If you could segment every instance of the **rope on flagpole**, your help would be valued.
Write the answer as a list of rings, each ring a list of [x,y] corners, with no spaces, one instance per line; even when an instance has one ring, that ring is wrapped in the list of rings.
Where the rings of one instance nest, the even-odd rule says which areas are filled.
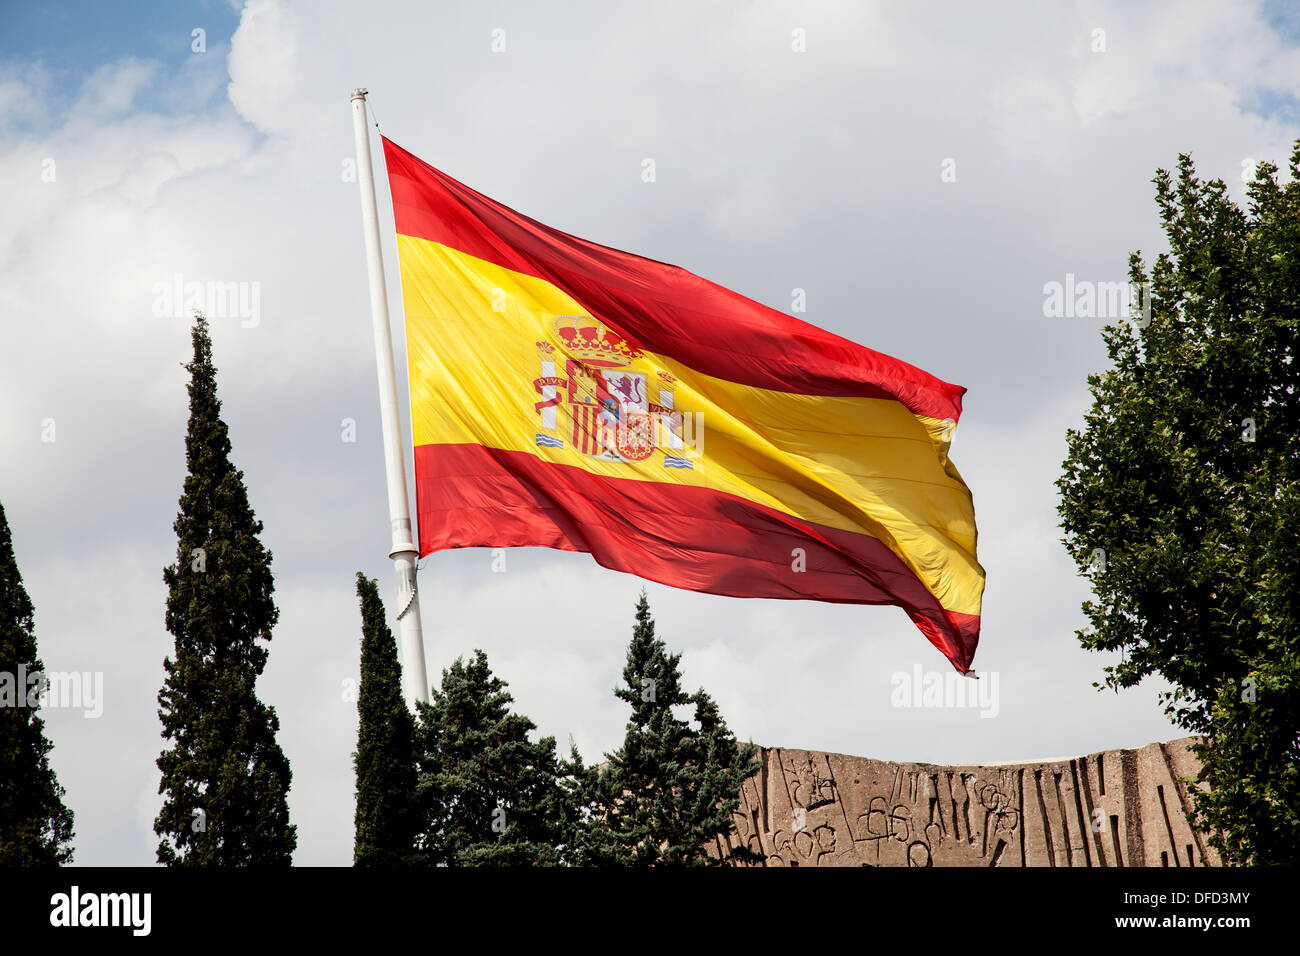
[[[411,608],[415,601],[417,592],[414,588],[411,588],[408,594],[407,600],[404,606],[396,616],[396,620],[401,621],[403,618]]]

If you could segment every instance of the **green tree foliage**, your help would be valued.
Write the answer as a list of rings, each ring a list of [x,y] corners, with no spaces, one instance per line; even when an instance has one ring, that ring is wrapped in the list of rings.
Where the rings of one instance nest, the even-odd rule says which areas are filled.
[[[723,861],[705,851],[732,830],[742,782],[758,769],[753,743],[740,746],[728,729],[711,697],[701,689],[691,695],[682,690],[679,668],[680,654],[671,654],[657,637],[644,590],[636,608],[635,623],[623,675],[624,685],[614,692],[632,708],[623,744],[602,766],[586,772],[585,798],[589,816],[581,841],[583,862],[599,865],[648,866],[718,865]],[[694,723],[675,715],[673,707],[694,707]],[[736,859],[748,856],[743,848],[733,854]]]
[[[558,759],[553,736],[531,742],[528,735],[537,727],[529,718],[509,710],[513,701],[505,682],[492,674],[485,654],[479,649],[469,662],[459,659],[443,672],[441,688],[434,688],[430,703],[417,703],[418,798],[423,819],[415,850],[427,865],[562,865],[573,861],[572,841],[577,819],[573,778],[582,770]]]
[[[289,823],[287,796],[291,781],[290,765],[275,740],[279,722],[274,710],[256,698],[255,683],[265,666],[272,629],[277,619],[270,560],[258,537],[263,528],[250,507],[242,475],[230,462],[231,445],[220,412],[208,325],[200,314],[192,331],[193,359],[188,365],[190,414],[186,441],[187,475],[174,528],[178,538],[177,561],[163,571],[168,590],[165,625],[175,639],[174,654],[163,662],[167,677],[158,697],[164,739],[173,742],[158,757],[164,803],[154,825],[159,836],[158,861],[164,864],[210,866],[289,865],[296,845],[296,828]]]
[[[1088,378],[1094,400],[1081,431],[1070,430],[1059,507],[1067,547],[1090,578],[1095,598],[1082,606],[1090,625],[1077,634],[1085,649],[1122,652],[1121,661],[1105,668],[1107,687],[1128,687],[1155,673],[1174,685],[1161,699],[1170,718],[1204,738],[1198,750],[1209,791],[1193,797],[1196,823],[1228,861],[1253,864],[1300,863],[1300,432],[1300,363],[1296,362],[1300,301],[1300,146],[1298,142],[1290,160],[1291,183],[1280,186],[1275,165],[1259,165],[1245,211],[1232,201],[1222,180],[1200,181],[1188,156],[1180,156],[1176,178],[1162,169],[1153,180],[1169,252],[1158,256],[1149,276],[1140,253],[1130,257],[1130,280],[1149,289],[1150,322],[1119,323],[1103,330],[1113,368]]]
[[[39,696],[44,682],[35,675],[44,675],[35,640],[33,607],[22,582],[4,509],[0,504],[0,867],[61,865],[72,861],[73,816],[62,800],[65,793],[48,761],[52,743],[46,738],[42,719],[38,716]]]
[[[361,676],[357,703],[359,718],[357,750],[354,754],[356,789],[354,864],[358,866],[390,866],[404,864],[412,854],[418,823],[414,804],[416,781],[414,738],[414,721],[401,693],[401,671],[394,638],[385,621],[384,609],[375,581],[357,572],[357,588],[362,614]]]

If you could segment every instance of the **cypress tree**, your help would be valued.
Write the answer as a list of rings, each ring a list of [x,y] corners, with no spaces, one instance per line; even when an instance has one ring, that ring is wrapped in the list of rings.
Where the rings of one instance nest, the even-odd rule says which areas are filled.
[[[632,712],[623,744],[602,767],[587,771],[585,793],[592,819],[582,835],[583,861],[598,865],[715,865],[724,862],[707,855],[706,847],[731,831],[743,781],[758,768],[753,744],[738,745],[713,700],[702,688],[691,695],[682,689],[679,666],[680,654],[669,654],[663,641],[657,638],[644,590],[637,604],[635,623],[623,674],[624,684],[614,694],[629,704]],[[675,716],[673,707],[693,706],[693,723]]]
[[[555,737],[545,737],[533,743],[528,736],[537,726],[527,717],[509,710],[513,700],[504,681],[492,674],[485,653],[478,649],[470,662],[459,659],[443,672],[441,688],[433,688],[431,703],[418,703],[419,797],[423,821],[416,848],[428,865],[558,865],[571,862],[576,812],[571,785],[579,769],[557,759]]]
[[[385,621],[383,604],[375,581],[357,572],[357,588],[362,616],[361,677],[357,704],[359,717],[357,750],[354,754],[356,789],[354,864],[358,866],[393,866],[407,862],[413,850],[417,825],[414,802],[416,779],[414,740],[414,721],[401,693],[401,671],[394,638]]]
[[[65,793],[48,761],[52,744],[46,737],[38,709],[43,671],[35,640],[33,607],[21,580],[4,509],[0,504],[0,867],[62,865],[72,861],[73,816],[62,800]]]
[[[193,359],[188,365],[190,414],[186,439],[187,475],[174,528],[178,538],[177,561],[163,571],[168,588],[165,623],[175,640],[174,654],[164,661],[166,677],[158,698],[164,739],[172,742],[158,758],[164,804],[155,822],[160,864],[214,866],[289,865],[296,842],[296,828],[289,823],[287,796],[291,781],[290,765],[275,739],[279,728],[276,712],[256,698],[255,683],[265,666],[272,629],[278,618],[270,560],[258,537],[263,528],[249,505],[242,473],[232,466],[227,426],[221,419],[208,325],[203,316],[197,315],[192,333]]]

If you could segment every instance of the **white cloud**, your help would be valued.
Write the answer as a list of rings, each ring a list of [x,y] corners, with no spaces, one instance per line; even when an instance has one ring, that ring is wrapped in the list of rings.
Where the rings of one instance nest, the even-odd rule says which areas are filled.
[[[231,102],[244,118],[263,132],[270,134],[282,131],[294,120],[301,97],[302,76],[300,72],[299,51],[300,37],[298,17],[290,8],[276,0],[250,0],[243,9],[239,28],[232,40],[229,61],[230,82],[228,93]]]
[[[92,117],[98,121],[108,120],[128,111],[139,94],[159,73],[159,65],[155,62],[129,57],[103,65],[84,80],[79,98],[72,107],[72,113]]]

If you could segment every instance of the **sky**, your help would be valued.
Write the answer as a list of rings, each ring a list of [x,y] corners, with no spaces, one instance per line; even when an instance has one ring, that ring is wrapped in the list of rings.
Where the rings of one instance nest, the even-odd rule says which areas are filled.
[[[551,227],[682,267],[785,312],[804,289],[804,319],[968,388],[951,455],[973,495],[987,583],[976,669],[997,686],[996,707],[897,708],[893,674],[951,670],[898,608],[723,598],[673,589],[601,568],[587,555],[513,548],[499,572],[486,548],[437,553],[420,562],[421,601],[429,676],[479,647],[541,732],[597,761],[621,742],[627,713],[611,691],[620,678],[638,592],[645,585],[660,636],[681,655],[685,686],[707,688],[742,741],[899,760],[972,763],[1070,756],[1185,736],[1161,714],[1156,680],[1120,693],[1095,688],[1111,658],[1078,646],[1088,588],[1062,545],[1055,505],[1066,434],[1090,405],[1086,377],[1107,367],[1099,317],[1044,315],[1049,283],[1125,281],[1130,251],[1152,259],[1164,246],[1150,179],[1184,153],[1243,200],[1243,173],[1265,159],[1283,166],[1300,131],[1300,18],[1283,4],[1239,3],[574,3],[210,2],[6,5],[0,70],[0,488],[47,670],[103,675],[100,708],[46,708],[53,764],[75,816],[78,865],[153,865],[161,746],[156,699],[173,641],[165,629],[162,568],[176,559],[174,522],[183,479],[189,317],[158,303],[174,282],[237,283],[251,308],[210,316],[224,419],[274,566],[279,617],[258,694],[276,709],[294,777],[289,801],[303,866],[351,863],[359,623],[354,574],[364,570],[394,600],[380,422],[349,94],[363,85],[382,133],[452,176]],[[379,203],[399,376],[405,363],[391,210],[381,169]]]

